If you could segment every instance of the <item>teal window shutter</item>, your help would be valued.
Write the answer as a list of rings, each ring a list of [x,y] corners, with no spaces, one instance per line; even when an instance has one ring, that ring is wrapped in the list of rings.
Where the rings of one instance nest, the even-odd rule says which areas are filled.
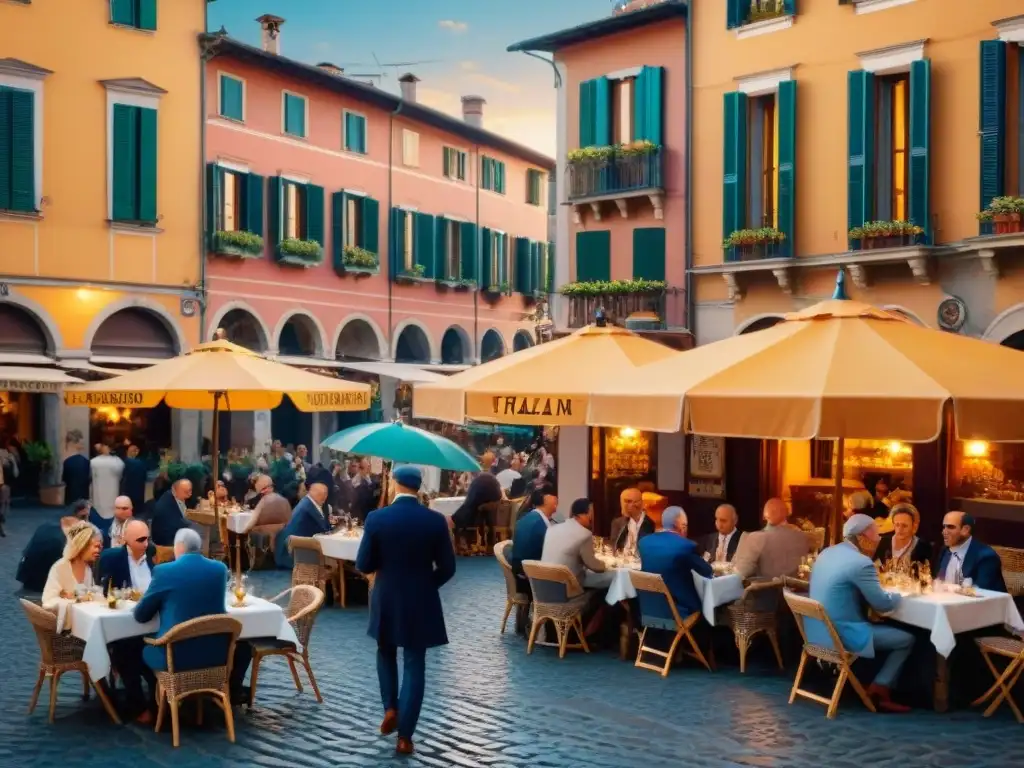
[[[380,205],[376,199],[369,197],[363,197],[361,204],[362,223],[361,242],[361,248],[379,256],[379,211]]]
[[[466,181],[466,168],[467,156],[465,152],[457,151],[457,178],[462,181]]]
[[[481,185],[483,189],[490,189],[492,185],[492,175],[491,160],[486,156],[481,156]]]
[[[778,120],[778,198],[777,202],[778,220],[778,229],[786,235],[780,247],[781,256],[795,256],[794,239],[795,232],[796,124],[797,116],[796,99],[797,81],[787,81],[779,84],[777,98]]]
[[[746,216],[746,191],[748,143],[747,138],[748,118],[747,95],[741,92],[731,92],[724,95],[723,231],[723,237],[728,237],[732,232],[745,228]]]
[[[434,222],[434,275],[436,280],[447,280],[452,278],[453,276],[449,274],[448,265],[448,230],[449,220],[442,216],[436,216]]]
[[[610,281],[610,231],[598,231],[578,232],[576,236],[576,280],[581,282],[600,281]]]
[[[274,248],[280,243],[283,230],[283,192],[284,186],[282,178],[277,176],[268,178],[267,191],[267,239]]]
[[[496,284],[498,275],[492,274],[493,261],[492,257],[495,239],[494,234],[490,228],[484,227],[481,230],[481,253],[480,264],[481,268],[480,287],[487,288]]]
[[[797,0],[784,0],[783,5],[783,10],[784,14],[789,15],[796,15],[797,11]]]
[[[157,177],[158,159],[158,122],[157,109],[138,108],[139,119],[138,155],[139,159],[138,176],[138,221],[153,223],[157,222],[157,203],[158,181]]]
[[[580,81],[579,88],[579,147],[584,148],[596,145],[596,80]]]
[[[495,191],[501,194],[505,194],[505,163],[501,161],[495,161],[496,169],[496,178]]]
[[[323,187],[311,184],[305,184],[305,206],[306,210],[305,233],[305,240],[314,241],[323,246],[325,242],[325,193]]]
[[[136,26],[137,20],[135,12],[136,5],[135,0],[110,0],[110,23],[128,26]]]
[[[417,212],[414,219],[414,259],[416,264],[423,266],[424,270],[423,275],[426,278],[432,279],[436,278],[434,252],[435,247],[434,236],[434,217],[429,214]]]
[[[521,237],[515,240],[514,257],[513,290],[522,294],[530,294],[530,264],[532,241]]]
[[[460,278],[467,280],[477,280],[477,228],[473,222],[461,222],[460,227]]]
[[[875,82],[873,73],[857,70],[848,72],[848,228],[859,227],[873,218],[875,115]]]
[[[611,130],[612,126],[611,109],[611,81],[606,77],[600,77],[595,80],[595,117],[594,140],[596,146],[607,146],[611,144]]]
[[[157,0],[135,0],[138,4],[138,28],[145,30],[157,30]]]
[[[390,271],[391,279],[394,280],[404,272],[405,267],[403,258],[404,252],[405,228],[405,217],[407,213],[400,208],[392,207],[390,214],[390,228],[389,237]]]
[[[547,246],[546,263],[546,267],[543,277],[544,282],[543,287],[545,293],[550,293],[554,292],[556,268],[556,254],[554,242],[548,242]]]
[[[665,281],[666,238],[664,227],[638,227],[633,230],[633,257],[632,276],[635,281],[639,279]]]
[[[215,163],[208,163],[206,167],[206,208],[207,232],[210,248],[212,249],[214,235],[223,229],[223,213],[222,184],[223,170]]]
[[[31,212],[38,210],[35,182],[34,92],[6,87],[0,87],[0,210]]]
[[[112,174],[113,180],[112,203],[112,218],[117,221],[137,221],[138,181],[138,108],[121,104],[113,104]]]
[[[345,217],[347,196],[342,190],[331,194],[331,250],[333,266],[336,271],[344,272],[343,254],[345,225]]]
[[[646,140],[660,146],[662,142],[663,122],[663,66],[644,66],[636,79],[634,98],[634,140]]]
[[[264,209],[264,176],[250,173],[245,176],[244,221],[244,229],[253,234],[262,236],[264,229],[263,225]]]
[[[909,179],[909,220],[925,229],[924,238],[927,243],[931,238],[930,223],[930,143],[931,101],[930,86],[931,74],[930,61],[925,59],[912,62],[910,72],[910,109],[909,128],[910,140]]]
[[[742,25],[745,20],[745,16],[746,12],[749,7],[747,0],[727,0],[726,11],[727,29],[734,29]]]
[[[544,276],[545,265],[543,253],[546,243],[534,242],[531,248],[531,292],[536,293],[543,290],[545,281]]]
[[[306,136],[305,115],[305,98],[288,93],[284,93],[284,125],[285,133],[295,136],[304,138]]]
[[[1006,111],[1007,95],[1006,72],[1006,43],[1000,40],[986,40],[980,42],[980,103],[979,107],[980,163],[980,210],[984,210],[994,198],[1005,194],[1006,149]]]
[[[243,88],[243,83],[238,79],[225,74],[221,74],[220,81],[221,96],[220,109],[220,115],[233,120],[243,121],[244,117]]]
[[[13,150],[11,133],[8,129],[11,123],[11,89],[0,86],[0,210],[11,210],[11,167],[13,159]]]
[[[452,178],[451,171],[451,164],[450,162],[452,154],[452,150],[446,146],[443,149],[443,174],[445,177]]]

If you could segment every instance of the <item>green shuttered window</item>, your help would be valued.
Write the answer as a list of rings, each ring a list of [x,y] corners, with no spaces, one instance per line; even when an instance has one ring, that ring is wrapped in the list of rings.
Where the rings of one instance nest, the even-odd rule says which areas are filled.
[[[144,30],[157,30],[157,0],[109,0],[110,6],[110,22],[117,25],[128,26]]]
[[[660,226],[650,228],[634,228],[633,233],[633,255],[632,276],[635,280],[639,279],[664,281],[666,272],[665,264],[666,254],[666,242],[665,229]]]
[[[576,233],[576,281],[584,282],[589,281],[607,281],[611,279],[610,263],[611,259],[610,236],[610,231],[590,231]]]
[[[534,288],[533,269],[537,243],[526,238],[516,238],[514,248],[514,265],[512,286],[513,290],[524,295],[532,295]]]
[[[339,271],[345,271],[345,265],[343,260],[345,247],[357,247],[379,256],[379,202],[370,197],[339,191],[331,195],[331,208],[332,258],[335,269]]]
[[[437,277],[436,268],[436,260],[434,256],[435,246],[434,217],[429,214],[417,212],[414,215],[414,233],[415,241],[413,255],[415,263],[423,267],[423,277],[433,279]]]
[[[306,138],[307,134],[306,119],[306,98],[298,95],[285,92],[283,96],[283,133],[300,138]]]
[[[796,171],[796,125],[797,117],[796,94],[796,81],[779,83],[777,98],[778,126],[778,177],[777,228],[787,236],[780,245],[780,256],[795,256],[795,213],[796,191],[795,187]]]
[[[35,128],[35,94],[30,91],[0,86],[0,210],[31,212],[37,211],[38,196],[35,187],[36,150],[34,134]]]
[[[631,139],[637,141],[648,141],[660,146],[663,139],[663,87],[664,69],[660,67],[644,66],[636,78],[634,96],[634,106],[633,135]]]
[[[112,219],[116,221],[155,224],[157,220],[157,110],[121,104],[113,104],[112,171],[113,184],[112,195]]]
[[[366,154],[367,150],[367,142],[366,131],[367,121],[365,116],[351,112],[345,110],[343,119],[344,131],[344,146],[345,150],[362,154]]]
[[[581,82],[579,86],[579,147],[604,146],[611,144],[611,81],[606,77],[600,77],[595,79]]]
[[[727,237],[734,231],[745,228],[747,219],[746,208],[748,100],[746,94],[739,92],[732,92],[724,94],[724,147],[723,170],[723,237]]]
[[[477,240],[477,226],[471,222],[460,222],[460,278],[466,280],[477,280]]]
[[[455,180],[464,181],[466,180],[467,157],[466,152],[450,147],[443,147],[443,167],[445,177]]]
[[[208,163],[206,176],[207,182],[206,210],[207,230],[211,240],[217,232],[228,231],[243,231],[263,236],[263,193],[264,177],[256,174],[244,173],[224,168],[214,163]]]
[[[876,103],[874,74],[859,70],[848,72],[848,228],[854,228],[872,220],[874,215],[873,198],[874,185],[875,107]]]
[[[323,188],[316,185],[298,183],[282,177],[271,177],[268,181],[268,236],[275,245],[286,239],[308,240],[323,245],[325,241],[325,193]]]
[[[926,242],[930,240],[930,158],[931,72],[930,61],[926,59],[911,63],[910,78],[910,118],[909,123],[910,145],[909,174],[909,220],[924,228]]]
[[[751,13],[755,10],[775,10],[777,0],[769,0],[768,4],[763,1],[755,4],[754,0],[726,0],[726,21],[728,29],[735,29],[749,23],[771,17],[752,17]],[[797,0],[782,0],[781,7],[784,15],[795,15],[797,11]],[[846,4],[852,0],[839,0],[839,4]]]
[[[244,84],[241,79],[225,74],[220,75],[220,105],[219,114],[223,117],[244,123]]]
[[[543,172],[535,169],[527,169],[527,203],[533,205],[538,206],[542,205],[543,197],[542,192],[542,188],[544,176]]]
[[[994,198],[1005,194],[1006,162],[1007,44],[1000,40],[986,40],[980,42],[980,94],[979,115],[980,157],[980,201],[979,210],[984,210]]]
[[[504,162],[485,156],[481,156],[481,188],[501,194],[505,194],[506,167]]]

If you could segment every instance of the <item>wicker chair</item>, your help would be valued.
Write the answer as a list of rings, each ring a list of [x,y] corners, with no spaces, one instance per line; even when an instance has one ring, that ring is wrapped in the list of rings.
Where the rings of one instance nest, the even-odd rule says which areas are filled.
[[[223,712],[229,741],[235,743],[234,725],[229,686],[230,673],[236,642],[242,628],[241,622],[227,614],[200,617],[184,622],[174,627],[160,639],[146,638],[144,642],[153,646],[166,648],[167,660],[167,671],[156,671],[158,711],[154,731],[160,732],[166,711],[170,710],[173,747],[180,747],[179,716],[179,703],[189,696],[209,695]],[[229,640],[225,661],[218,666],[184,671],[175,671],[174,660],[174,645],[192,639],[211,636],[227,636]],[[198,711],[198,723],[202,721],[202,707]]]
[[[28,715],[34,712],[45,678],[50,677],[48,718],[50,725],[54,722],[58,688],[61,677],[68,672],[79,672],[83,681],[83,700],[89,699],[90,684],[95,690],[105,710],[116,724],[121,722],[113,706],[100,684],[91,680],[88,667],[83,658],[85,642],[68,634],[59,634],[56,630],[56,615],[25,599],[20,599],[21,605],[34,630],[40,651],[39,672],[28,709]]]
[[[174,546],[156,546],[156,553],[154,557],[154,565],[157,565],[173,561],[175,559]]]
[[[800,595],[806,596],[809,591],[809,580],[795,577],[783,576],[782,581],[784,589]]]
[[[512,539],[512,529],[514,525],[514,517],[516,510],[522,505],[522,499],[505,499],[498,503],[495,515],[494,531],[495,545],[501,541]]]
[[[635,667],[659,672],[662,677],[666,677],[677,654],[681,641],[686,638],[692,650],[683,652],[700,663],[711,672],[712,668],[692,634],[692,630],[701,618],[702,614],[698,611],[684,618],[680,615],[675,601],[661,575],[639,571],[631,571],[629,575],[632,585],[637,592],[647,592],[661,595],[673,616],[669,619],[641,614],[643,626],[639,640]],[[675,633],[667,652],[645,644],[648,629],[659,629]],[[644,653],[664,659],[659,666],[643,660]]]
[[[754,637],[761,632],[767,636],[773,648],[780,669],[784,668],[778,637],[778,618],[779,600],[783,587],[783,582],[780,578],[763,581],[754,581],[747,586],[739,599],[719,609],[718,614],[722,621],[733,633],[739,656],[741,674],[745,673],[747,653]]]
[[[273,656],[283,656],[287,662],[298,692],[302,692],[303,688],[297,672],[296,663],[301,664],[305,670],[318,703],[322,703],[323,699],[311,668],[309,657],[309,645],[312,629],[325,597],[323,592],[315,587],[307,585],[297,585],[273,598],[270,602],[275,602],[287,595],[289,599],[286,615],[295,630],[301,651],[291,642],[266,638],[250,641],[253,648],[252,668],[248,708],[252,708],[256,693],[259,668],[263,659]]]
[[[590,595],[585,594],[576,577],[568,567],[527,560],[523,562],[524,571],[530,583],[533,594],[533,620],[529,637],[527,653],[532,654],[539,628],[548,620],[554,625],[559,649],[559,658],[564,658],[567,649],[583,649],[586,653],[590,652],[582,626],[582,612],[589,603]],[[568,643],[570,631],[576,631],[579,643]]]
[[[994,636],[978,638],[975,640],[988,667],[995,678],[995,682],[985,693],[972,703],[972,706],[979,706],[991,697],[991,702],[982,716],[990,717],[1004,699],[1013,712],[1019,723],[1024,723],[1024,716],[1012,696],[1012,690],[1024,672],[1024,641],[1018,638]],[[1010,659],[1009,663],[1000,674],[992,659],[991,655],[999,656]]]
[[[794,616],[804,643],[799,665],[789,699],[789,704],[793,703],[798,695],[828,706],[826,716],[830,719],[835,716],[845,684],[849,681],[860,698],[869,711],[876,712],[875,705],[850,667],[859,656],[846,650],[836,630],[822,604],[807,597],[797,595],[787,590],[782,593]],[[839,674],[831,698],[825,698],[799,687],[809,658],[815,658],[822,662],[838,666]],[[816,620],[824,624],[832,640],[833,648],[813,644],[808,641],[804,623],[806,618]]]
[[[291,586],[308,585],[316,587],[326,594],[328,586],[332,584],[337,601],[342,608],[346,608],[345,580],[341,568],[335,563],[329,563],[323,554],[319,541],[311,537],[291,536],[287,542],[293,557],[293,565]]]
[[[507,621],[514,607],[525,614],[531,603],[530,596],[518,591],[519,587],[508,560],[506,552],[511,546],[511,541],[502,541],[494,544],[494,554],[502,569],[506,588],[506,603],[500,630],[501,635],[505,632]]]
[[[1002,570],[1008,593],[1013,597],[1024,596],[1024,550],[1011,547],[993,546],[1000,557]]]

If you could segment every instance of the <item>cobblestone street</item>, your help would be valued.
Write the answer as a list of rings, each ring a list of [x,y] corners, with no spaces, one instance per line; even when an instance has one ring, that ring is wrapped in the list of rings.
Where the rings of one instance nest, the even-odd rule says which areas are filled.
[[[826,721],[823,708],[809,703],[786,704],[792,671],[779,675],[759,653],[743,678],[726,658],[721,670],[712,674],[686,666],[664,679],[604,652],[590,656],[573,652],[560,662],[552,649],[540,648],[527,658],[523,641],[510,632],[501,637],[497,631],[503,604],[503,585],[497,565],[491,558],[460,559],[457,576],[443,591],[451,645],[428,656],[428,693],[416,738],[417,754],[408,760],[393,757],[393,740],[376,733],[381,714],[376,684],[373,643],[365,635],[366,608],[324,609],[313,633],[311,656],[326,701],[318,706],[310,692],[296,693],[284,663],[269,661],[261,672],[257,706],[250,714],[236,709],[237,744],[230,745],[215,713],[198,729],[186,713],[180,750],[172,750],[169,729],[160,735],[136,726],[117,728],[108,722],[95,699],[82,705],[75,675],[63,683],[55,727],[47,726],[45,701],[30,718],[24,715],[36,674],[37,646],[18,603],[14,572],[23,546],[39,521],[59,514],[51,510],[15,510],[2,543],[0,622],[5,629],[0,671],[4,682],[0,715],[0,764],[3,768],[77,766],[112,768],[259,766],[482,766],[508,768],[625,768],[635,766],[814,768],[826,764],[831,768],[948,766],[953,754],[958,768],[1019,765],[1024,733],[1005,707],[990,721],[969,710],[941,716],[921,710],[907,716],[871,716],[854,700],[845,701],[835,722]],[[269,598],[286,586],[286,573],[255,575],[256,593]]]

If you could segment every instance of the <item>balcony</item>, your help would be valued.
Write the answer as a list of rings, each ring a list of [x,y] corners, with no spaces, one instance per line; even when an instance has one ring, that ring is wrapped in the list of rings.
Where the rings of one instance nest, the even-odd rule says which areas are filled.
[[[613,201],[623,219],[629,217],[628,199],[647,198],[653,208],[656,219],[662,219],[664,193],[663,172],[665,148],[647,143],[624,146],[587,148],[570,153],[568,180],[569,187],[568,198],[574,209],[574,221],[581,225],[583,212],[589,208],[595,221],[601,221],[604,214],[603,203]]]
[[[653,317],[640,319],[636,317],[637,330],[664,330],[667,326],[666,319],[668,289],[663,281],[632,280],[628,281],[597,281],[572,283],[562,286],[560,292],[568,301],[568,329],[579,329],[593,322],[598,309],[604,309],[608,322],[625,327],[627,318],[636,313],[651,313]]]

